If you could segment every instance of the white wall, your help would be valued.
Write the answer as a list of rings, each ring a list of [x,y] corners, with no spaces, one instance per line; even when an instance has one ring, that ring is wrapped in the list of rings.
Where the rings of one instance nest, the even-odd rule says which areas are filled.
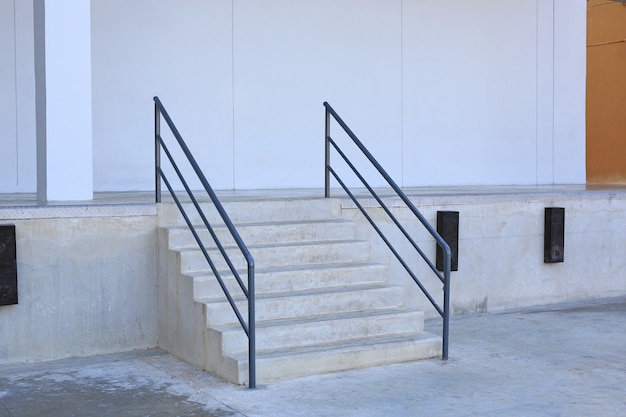
[[[94,190],[152,189],[152,95],[161,96],[215,188],[321,187],[323,183],[323,100],[329,101],[401,185],[522,184],[585,183],[585,135],[584,118],[586,2],[558,0],[527,2],[492,0],[365,0],[320,1],[254,0],[112,1],[92,0]]]
[[[399,175],[401,171],[397,162],[401,157],[400,93],[401,79],[401,2],[397,0],[325,0],[313,2],[285,0],[247,1],[234,1],[235,156],[236,188],[291,187],[323,187],[324,147],[324,116],[322,103],[327,100],[350,122],[354,124],[357,135],[373,138],[372,150],[393,174]]]
[[[0,192],[34,192],[36,188],[35,123],[33,28],[33,7],[32,2],[9,0],[0,0],[0,155],[2,159],[0,166]]]
[[[14,5],[14,0],[0,0],[0,146],[5,163],[0,164],[0,189],[15,189],[17,184],[17,143],[16,120],[15,67]]]
[[[232,44],[231,7],[228,1],[183,0],[179,1],[163,0],[92,0],[93,127],[94,153],[94,190],[148,190],[154,187],[153,96],[159,96],[209,178],[216,188],[233,188]]]
[[[586,155],[585,151],[586,133],[586,15],[587,7],[584,1],[554,0],[554,17],[556,30],[554,37],[554,177],[555,183],[584,183],[586,179]]]
[[[460,0],[404,1],[403,73],[404,77],[403,103],[404,185],[492,184],[522,184],[535,183],[536,160],[537,28],[537,11],[535,2],[519,2],[495,0],[464,1]]]

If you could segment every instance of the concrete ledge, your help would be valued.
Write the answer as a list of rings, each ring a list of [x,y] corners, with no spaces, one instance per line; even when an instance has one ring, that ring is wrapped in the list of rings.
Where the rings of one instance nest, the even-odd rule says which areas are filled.
[[[69,218],[111,217],[155,216],[156,216],[156,204],[117,204],[115,205],[69,205],[25,207],[0,207],[0,221],[10,220]]]
[[[419,194],[409,189],[403,190],[417,208],[428,206],[466,205],[485,204],[520,203],[534,203],[560,201],[626,201],[626,190],[621,189],[601,190],[569,190],[565,189],[539,192],[525,189],[521,190],[512,189],[508,192],[497,190],[490,191],[488,188],[473,192],[458,190],[454,192],[439,194],[435,192],[431,194]],[[405,207],[404,203],[399,197],[386,194],[380,194],[387,207]],[[364,207],[379,207],[378,202],[372,197],[359,195],[359,203]],[[355,204],[349,197],[343,196],[335,197],[341,200],[341,208],[356,208]]]

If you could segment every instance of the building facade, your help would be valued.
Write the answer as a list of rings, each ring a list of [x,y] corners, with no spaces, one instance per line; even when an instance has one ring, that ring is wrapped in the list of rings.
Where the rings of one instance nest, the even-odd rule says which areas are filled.
[[[439,210],[459,211],[459,269],[452,275],[452,312],[462,314],[601,297],[621,296],[626,293],[626,262],[622,252],[626,213],[626,192],[618,189],[587,191],[585,113],[587,1],[579,0],[316,0],[0,0],[0,196],[12,195],[0,201],[0,223],[16,226],[19,304],[0,307],[0,364],[164,346],[164,335],[179,325],[167,326],[161,316],[177,311],[164,303],[166,287],[158,278],[174,266],[164,261],[162,206],[141,194],[141,204],[101,204],[99,199],[89,202],[96,193],[154,190],[154,96],[160,97],[215,190],[282,190],[282,195],[303,193],[321,199],[324,183],[324,101],[329,101],[400,186],[450,187],[443,192],[410,196],[432,225]],[[566,209],[565,262],[544,263],[544,209],[555,206]],[[356,223],[359,239],[370,243],[375,258],[386,260],[389,254],[352,204],[337,198],[338,217]],[[416,308],[431,308],[408,284],[399,265],[389,263],[393,284],[408,285],[405,302]],[[392,210],[415,231],[418,222],[392,198]],[[454,186],[488,186],[493,192],[459,195]],[[418,240],[433,257],[435,245],[418,230]],[[377,219],[383,217],[382,209],[370,199],[366,204]],[[35,192],[42,201],[19,205]],[[254,207],[241,210],[246,214],[261,211]],[[428,283],[439,292],[439,280]],[[399,249],[413,250],[405,241]]]
[[[89,199],[97,191],[149,190],[153,188],[153,95],[162,99],[216,189],[238,189],[322,187],[323,181],[323,101],[332,104],[401,186],[577,184],[585,183],[585,68],[586,2],[579,0],[500,1],[426,0],[351,0],[312,2],[280,0],[140,1],[105,0],[1,0],[1,137],[4,159],[0,174],[0,193],[38,192],[43,200]]]

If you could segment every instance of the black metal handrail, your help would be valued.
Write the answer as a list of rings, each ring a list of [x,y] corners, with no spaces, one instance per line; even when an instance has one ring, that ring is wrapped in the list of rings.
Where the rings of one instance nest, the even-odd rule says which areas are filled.
[[[217,280],[248,338],[249,344],[249,388],[256,388],[255,336],[255,320],[254,259],[250,253],[196,161],[158,97],[154,97],[155,107],[155,182],[156,202],[161,203],[161,180],[163,180]],[[247,288],[207,219],[201,207],[161,136],[160,122],[161,117],[165,120],[170,130],[207,194],[210,198],[241,252],[247,263]],[[164,151],[189,197],[234,277],[248,301],[248,322],[246,323],[234,301],[213,261],[209,255],[197,231],[161,167],[161,149]]]
[[[406,195],[388,174],[330,105],[324,101],[325,113],[325,197],[330,198],[330,188],[331,174],[341,186],[392,252],[443,319],[442,354],[442,359],[448,359],[450,305],[450,277],[452,253],[450,247],[445,241],[423,216]],[[436,267],[396,218],[346,155],[330,135],[331,115],[344,131],[381,175],[389,185],[435,240],[438,245],[442,248],[444,256],[444,267],[443,276]],[[443,284],[443,308],[437,303],[405,261],[384,234],[337,173],[331,166],[331,145],[367,189],[401,232]]]

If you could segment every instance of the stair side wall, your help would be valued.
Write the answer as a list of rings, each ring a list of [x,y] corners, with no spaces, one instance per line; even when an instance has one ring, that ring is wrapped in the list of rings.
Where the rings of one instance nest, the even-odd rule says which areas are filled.
[[[212,349],[207,337],[203,306],[194,301],[193,284],[193,278],[180,274],[180,258],[179,254],[168,249],[168,241],[167,230],[159,229],[159,321],[159,347],[182,359],[206,370],[213,371],[214,364],[211,364],[209,359]]]

